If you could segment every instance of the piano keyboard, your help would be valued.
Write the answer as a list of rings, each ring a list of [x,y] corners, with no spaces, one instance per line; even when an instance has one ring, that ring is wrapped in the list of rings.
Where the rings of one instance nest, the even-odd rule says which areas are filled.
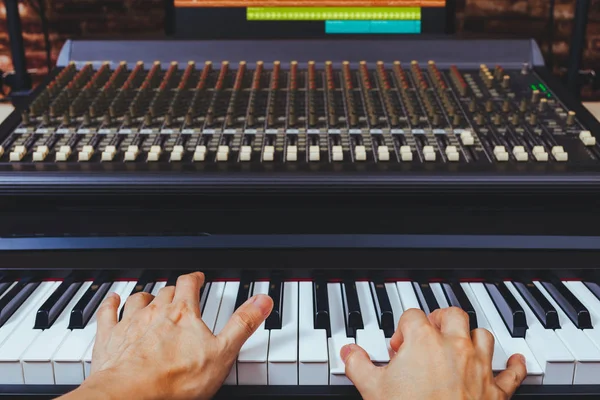
[[[428,314],[439,308],[457,306],[469,314],[471,328],[487,328],[496,338],[492,366],[495,373],[502,371],[512,353],[520,353],[526,356],[528,373],[525,385],[575,385],[598,384],[600,379],[600,286],[593,282],[553,279],[541,281],[479,281],[473,282],[439,281],[307,281],[284,280],[275,276],[268,281],[236,280],[208,281],[202,289],[200,305],[202,318],[214,334],[218,334],[235,310],[253,294],[269,294],[274,300],[274,311],[243,347],[225,383],[231,385],[351,385],[339,355],[342,346],[353,343],[363,346],[375,364],[385,365],[393,355],[388,343],[403,312],[410,308],[418,308]],[[90,374],[91,357],[97,325],[96,314],[99,305],[111,291],[122,297],[121,308],[129,296],[141,291],[157,294],[162,287],[175,284],[178,273],[174,273],[167,279],[156,279],[145,273],[138,280],[113,280],[108,272],[102,272],[93,279],[82,279],[74,273],[62,280],[42,280],[31,277],[18,279],[5,277],[0,281],[0,385],[78,385]]]

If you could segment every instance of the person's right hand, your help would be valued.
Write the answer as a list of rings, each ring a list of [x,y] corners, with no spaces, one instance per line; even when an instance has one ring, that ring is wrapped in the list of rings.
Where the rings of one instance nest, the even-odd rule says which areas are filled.
[[[404,312],[400,320],[398,328],[391,340],[391,347],[396,353],[386,367],[377,367],[371,362],[367,353],[357,345],[346,345],[341,350],[341,356],[345,363],[347,376],[351,379],[365,400],[386,399],[417,399],[421,400],[456,399],[480,399],[503,400],[511,397],[527,375],[525,360],[522,355],[516,354],[509,358],[506,369],[495,378],[492,371],[492,358],[494,346],[494,337],[489,331],[481,328],[470,332],[468,315],[459,308],[452,307],[434,311],[427,317],[422,310],[410,309]]]

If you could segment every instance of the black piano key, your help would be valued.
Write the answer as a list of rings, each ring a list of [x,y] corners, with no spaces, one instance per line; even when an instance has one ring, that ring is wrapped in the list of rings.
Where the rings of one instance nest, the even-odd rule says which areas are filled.
[[[600,300],[600,284],[599,286],[596,282],[584,281],[584,285],[595,295],[598,300]],[[0,294],[1,296],[1,292],[0,290]]]
[[[170,273],[167,279],[166,287],[171,286],[176,286],[176,284],[178,277],[184,274],[184,272],[179,270],[175,270]]]
[[[252,293],[253,283],[252,281],[243,278],[241,279],[236,299],[235,308],[236,310],[247,301],[250,296],[250,293]]]
[[[560,329],[560,325],[557,311],[548,300],[532,282],[523,283],[515,281],[513,284],[527,303],[543,326],[547,329]]]
[[[151,293],[156,283],[157,278],[154,272],[149,271],[145,271],[141,276],[129,295],[129,298],[135,294],[143,292],[144,293]],[[123,316],[124,308],[125,307],[121,307],[119,317],[119,321],[121,321]]]
[[[77,303],[71,312],[68,329],[83,329],[85,327],[107,293],[113,283],[111,276],[108,272],[103,272],[95,279],[87,291]]]
[[[16,285],[11,288],[0,300],[0,329],[14,313],[29,297],[37,288],[41,282],[37,279],[33,277],[26,277],[18,281]]]
[[[384,282],[381,281],[376,283],[374,282],[370,282],[372,296],[375,306],[380,328],[383,331],[386,338],[391,338],[395,332],[394,317],[393,312]]]
[[[356,329],[363,329],[364,327],[356,286],[355,281],[348,281],[342,284],[342,290],[344,301],[346,321],[346,329],[348,337],[356,337]]]
[[[546,281],[541,282],[543,286],[548,292],[578,329],[591,329],[593,328],[589,311],[563,283],[558,280],[553,280],[552,282]]]
[[[49,329],[80,288],[83,283],[76,274],[72,274],[67,277],[38,310],[36,314],[36,319],[34,325],[34,329]]]
[[[513,337],[524,338],[526,331],[528,328],[524,311],[507,287],[501,282],[497,282],[493,283],[485,283],[485,286],[491,298],[509,331]]]
[[[280,280],[276,280],[270,282],[268,295],[272,298],[274,303],[272,311],[268,317],[265,322],[265,329],[281,329],[282,327],[283,296],[284,286],[283,282]]]
[[[326,281],[322,280],[318,280],[313,283],[313,292],[314,296],[313,307],[315,317],[314,318],[314,329],[324,329],[327,333],[327,337],[331,337],[331,329],[329,313],[329,309],[327,285]]]
[[[428,314],[429,314],[440,308],[440,307],[430,286],[428,283],[420,282],[422,283],[413,282],[413,286],[420,302],[425,301],[427,308],[424,308],[422,303],[421,305],[422,309]]]
[[[200,296],[199,294],[200,302],[200,307],[201,315],[203,314],[205,306],[206,306],[206,300],[210,292],[211,287],[211,283],[205,281],[203,285],[200,290]]]
[[[478,329],[477,318],[475,310],[463,289],[459,283],[442,283],[442,287],[446,298],[450,306],[452,306],[460,308],[468,314],[469,320],[470,330]]]

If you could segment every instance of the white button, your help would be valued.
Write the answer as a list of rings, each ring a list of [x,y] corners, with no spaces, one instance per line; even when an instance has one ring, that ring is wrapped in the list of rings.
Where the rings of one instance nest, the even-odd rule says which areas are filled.
[[[529,157],[527,153],[516,153],[514,155],[517,161],[521,162],[525,162],[528,161],[528,157]]]
[[[410,146],[405,145],[400,147],[400,152],[401,154],[406,153],[412,153],[412,150]]]
[[[540,162],[544,162],[548,161],[549,157],[548,153],[535,153],[534,155],[537,161]]]
[[[90,145],[85,145],[84,147],[83,145],[82,151],[87,152],[92,152],[93,154],[94,150],[94,147]],[[39,148],[38,146],[38,150],[39,152]],[[45,145],[44,147],[46,147]]]
[[[252,150],[251,146],[249,146],[245,145],[247,146],[242,146],[240,151],[242,152],[240,153],[251,153],[252,151]]]
[[[596,138],[594,137],[587,137],[582,140],[585,146],[595,146],[596,144]]]
[[[170,160],[171,161],[181,161],[183,157],[183,152],[178,152],[174,151],[171,153]]]
[[[274,153],[269,152],[265,152],[263,155],[263,161],[267,161],[269,162],[274,160]]]
[[[556,160],[556,161],[561,162],[567,162],[568,160],[568,153],[564,152],[562,153],[558,153],[554,155]]]
[[[150,150],[151,153],[158,153],[158,154],[162,153],[162,147],[157,145],[153,145]]]
[[[102,161],[112,161],[115,155],[115,152],[111,152],[105,151],[102,154]]]
[[[343,161],[343,153],[341,152],[334,152],[332,155],[333,162],[334,161]]]
[[[358,161],[366,161],[367,157],[367,155],[365,151],[361,151],[363,152],[355,152],[355,160]],[[334,159],[335,157],[335,152],[334,154]],[[337,153],[340,154],[342,153]]]
[[[343,150],[342,151],[342,146],[340,145],[336,145],[332,147],[332,152],[334,153],[339,152],[340,154]]]
[[[151,153],[148,153],[147,161],[152,162],[158,161],[160,157],[160,153],[153,152],[149,152]]]
[[[522,146],[515,146],[513,149],[513,154],[520,153],[524,153],[525,151],[524,147]]]
[[[435,161],[436,159],[436,153],[428,152],[426,153],[424,153],[425,160],[428,161]]]
[[[287,148],[287,152],[289,153],[291,152],[295,152],[295,154],[298,150],[297,146],[295,145],[289,145]]]
[[[545,153],[545,148],[542,146],[534,146],[533,150],[532,151],[533,154],[541,153]]]
[[[423,147],[423,153],[435,153],[435,151],[433,147],[434,146],[428,145],[427,145]]]
[[[400,156],[402,161],[406,161],[406,162],[414,160],[413,159],[413,154],[411,153],[401,153]]]
[[[13,152],[20,153],[26,152],[26,147],[22,145],[19,145],[14,147]]]
[[[355,146],[355,152],[366,152],[366,149],[364,145],[359,145]]]
[[[37,147],[36,152],[41,153],[43,153],[47,155],[49,153],[49,149],[47,145],[41,145]],[[87,146],[84,146],[84,150],[86,148]],[[93,152],[93,147],[92,150]]]
[[[496,145],[493,150],[495,154],[498,153],[505,153],[506,151],[506,150],[505,146],[501,145]]]
[[[315,152],[313,153],[319,153],[320,151],[320,147],[317,145],[311,145],[309,148],[309,152],[311,153]]]
[[[124,158],[125,161],[135,161],[135,160],[137,157],[137,152],[126,151]]]
[[[459,153],[456,152],[454,153],[447,154],[447,157],[449,161],[454,162],[458,162],[460,160],[460,156]]]
[[[72,146],[64,145],[60,147],[60,152],[64,153],[68,153],[70,154],[72,150],[71,147]]]
[[[384,152],[388,152],[389,154],[389,147],[387,145],[383,145],[378,147],[378,151],[379,153]]]
[[[217,154],[217,158],[216,156],[217,161],[227,161],[228,159],[228,151],[219,151]]]
[[[390,153],[388,152],[380,152],[378,155],[379,161],[389,161],[390,159]]]
[[[198,153],[206,153],[207,151],[207,150],[206,146],[202,145],[198,145],[197,147],[196,145],[195,152]]]
[[[26,152],[18,152],[14,151],[10,153],[10,161],[19,161],[24,157],[25,153]]]
[[[505,152],[503,153],[499,153],[495,154],[497,161],[502,162],[507,162],[509,159],[509,154]]]
[[[70,153],[68,153],[60,152],[56,154],[56,161],[67,161],[70,155]]]
[[[32,158],[34,162],[38,162],[42,161],[46,158],[46,154],[38,152],[34,152],[32,156]]]
[[[88,161],[91,159],[93,152],[85,151],[81,151],[78,155],[78,161]]]
[[[172,151],[178,153],[184,153],[184,151],[185,151],[183,146],[181,145],[176,145],[174,146]]]
[[[229,146],[225,145],[221,145],[219,146],[218,147],[218,153],[229,153],[230,149]]]
[[[553,146],[553,147],[551,151],[553,155],[556,155],[558,153],[563,153],[565,152],[563,146]]]
[[[288,152],[287,155],[287,161],[288,161],[292,162],[297,161],[297,153],[295,152]]]
[[[240,161],[250,161],[251,159],[251,153],[249,152],[241,152],[240,155]]]
[[[592,137],[591,132],[586,130],[587,131],[581,131],[579,135],[579,138],[583,140],[584,138],[588,137]]]
[[[309,154],[309,160],[312,161],[320,161],[320,153],[318,150],[314,152],[312,150]]]
[[[264,152],[267,153],[267,152],[274,153],[275,149],[274,146],[270,145],[266,145],[265,147],[264,145]]]
[[[447,154],[450,153],[456,153],[458,152],[457,147],[453,145],[448,145],[445,150]]]
[[[461,137],[463,145],[467,146],[471,146],[474,145],[474,138],[471,136],[466,136],[468,137],[463,136]]]
[[[117,149],[116,150],[116,146],[112,145],[108,145],[108,147],[107,145],[104,151],[107,152],[112,153],[116,153]]]

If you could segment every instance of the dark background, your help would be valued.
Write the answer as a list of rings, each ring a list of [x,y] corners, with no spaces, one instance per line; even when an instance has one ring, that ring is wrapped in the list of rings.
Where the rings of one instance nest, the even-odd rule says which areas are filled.
[[[555,74],[562,75],[566,72],[568,49],[573,25],[574,0],[556,0],[554,32],[554,42],[549,44],[549,0],[457,0],[457,31],[462,36],[511,37],[534,37],[541,44],[547,59],[552,48]],[[53,60],[55,60],[65,39],[70,38],[92,38],[155,37],[164,34],[165,12],[165,0],[40,0],[45,2],[49,21]],[[39,15],[35,12],[37,0],[20,1],[28,64],[36,83],[47,72],[44,45]],[[600,0],[592,0],[584,63],[584,68],[600,68]],[[0,1],[0,69],[5,71],[12,70],[6,29],[4,3]],[[600,92],[593,92],[588,86],[583,89],[583,98],[600,100]]]

